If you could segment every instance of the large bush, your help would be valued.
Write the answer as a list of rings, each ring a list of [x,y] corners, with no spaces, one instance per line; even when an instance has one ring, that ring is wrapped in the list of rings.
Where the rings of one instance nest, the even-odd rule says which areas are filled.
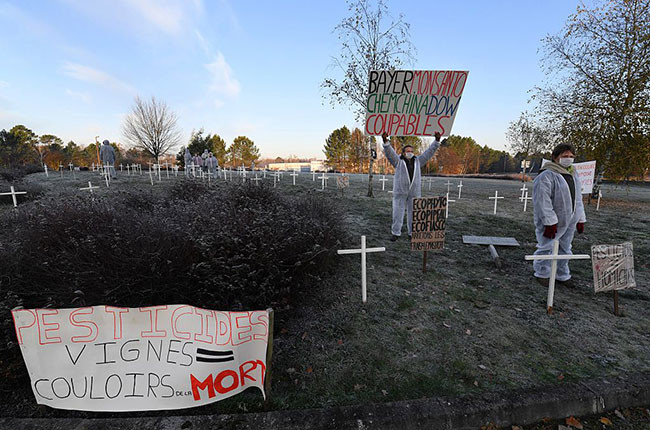
[[[134,191],[117,193],[101,198],[88,195],[51,198],[45,198],[4,213],[0,218],[0,313],[3,321],[0,342],[0,367],[12,374],[11,378],[25,377],[9,311],[16,306],[60,308],[102,304],[133,307],[163,304],[183,303],[220,310],[263,309],[288,300],[293,290],[310,287],[309,277],[326,269],[342,234],[339,215],[335,205],[324,196],[287,197],[265,186],[225,185],[216,189],[193,183],[181,183],[163,195],[153,191]]]

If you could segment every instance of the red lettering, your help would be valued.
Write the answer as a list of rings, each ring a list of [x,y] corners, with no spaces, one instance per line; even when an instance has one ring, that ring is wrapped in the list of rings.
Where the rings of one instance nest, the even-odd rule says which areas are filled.
[[[54,315],[58,315],[58,310],[54,309],[36,309],[37,321],[39,332],[39,342],[41,345],[53,343],[61,343],[61,338],[56,336],[50,337],[48,336],[48,332],[53,331],[57,331],[61,328],[59,323],[48,323],[44,320],[46,316]],[[49,326],[50,328],[46,328]]]
[[[92,342],[97,338],[99,330],[97,324],[90,320],[82,320],[78,321],[77,318],[78,315],[92,315],[95,309],[91,307],[87,307],[85,308],[80,308],[75,310],[70,313],[69,318],[71,324],[76,327],[81,327],[89,330],[88,334],[84,336],[72,336],[70,340],[74,343],[83,342]]]
[[[208,334],[209,332],[209,320],[211,316],[214,320],[214,315],[213,311],[199,308],[194,308],[194,313],[201,316],[201,332],[194,335],[194,339],[199,342],[206,343],[214,343],[214,337]]]
[[[12,317],[14,321],[14,324],[19,345],[23,345],[23,341],[21,331],[23,329],[29,328],[35,325],[37,320],[37,315],[31,310],[21,309],[12,311]],[[28,325],[18,325],[17,323],[16,316],[18,312],[28,312],[32,317],[32,322]]]
[[[235,389],[239,386],[239,381],[238,376],[236,372],[232,370],[224,370],[217,375],[214,381],[214,389],[221,394],[225,394]],[[223,380],[227,377],[232,377],[232,383],[230,386],[226,387],[223,386]]]
[[[161,305],[157,306],[154,306],[139,308],[140,312],[148,312],[150,319],[150,331],[141,331],[141,337],[166,337],[167,335],[166,330],[158,330],[158,312],[161,310],[166,310],[168,305]]]
[[[254,328],[258,326],[261,326],[263,330],[261,334],[254,334],[253,337],[254,340],[259,340],[266,341],[268,337],[268,316],[266,312],[251,312],[250,318],[251,326]]]
[[[257,368],[257,363],[254,361],[249,361],[244,363],[239,366],[240,379],[240,383],[243,387],[245,384],[245,379],[248,379],[256,383],[256,379],[248,375],[248,374],[256,368]],[[245,365],[251,365],[250,369],[245,370]]]
[[[447,115],[446,115],[438,118],[438,126],[439,126],[441,130],[440,131],[441,135],[444,135],[445,133],[445,128],[443,124],[440,122],[444,119],[447,119],[451,117]]]
[[[435,133],[432,131],[428,132],[427,130],[431,127],[435,127],[435,123],[431,123],[430,121],[434,121],[435,120],[435,116],[431,115],[427,115],[423,130],[422,135],[427,136],[431,136]]]
[[[128,308],[115,307],[105,306],[104,308],[105,312],[113,314],[114,330],[114,339],[116,340],[122,338],[122,314],[130,312]]]
[[[252,331],[252,326],[251,328],[249,314],[246,312],[237,313],[233,312],[232,314],[235,322],[233,329],[232,338],[232,345],[234,346],[249,342],[252,338],[250,335],[244,336],[241,335]],[[248,322],[243,324],[245,325],[240,325],[240,321],[244,321]]]
[[[230,343],[232,338],[231,322],[230,318],[230,314],[226,312],[215,311],[216,324],[217,326],[216,345],[226,345]]]
[[[208,398],[212,398],[215,397],[214,384],[213,377],[211,373],[208,377],[201,382],[195,378],[193,374],[190,374],[190,379],[193,396],[195,401],[201,400],[199,390],[203,390],[207,388],[208,392]]]
[[[176,338],[181,339],[189,340],[191,337],[190,333],[188,332],[179,331],[177,328],[177,324],[178,320],[182,315],[191,314],[193,313],[191,306],[187,305],[182,306],[178,307],[173,311],[171,319],[171,323],[172,333]]]

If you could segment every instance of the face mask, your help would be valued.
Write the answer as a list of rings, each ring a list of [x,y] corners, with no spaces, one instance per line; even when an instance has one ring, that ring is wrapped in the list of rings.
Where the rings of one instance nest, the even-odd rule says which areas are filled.
[[[410,160],[414,155],[412,152],[407,152],[404,154],[406,158]]]
[[[570,167],[573,163],[575,158],[563,157],[559,159],[559,164],[564,167]]]

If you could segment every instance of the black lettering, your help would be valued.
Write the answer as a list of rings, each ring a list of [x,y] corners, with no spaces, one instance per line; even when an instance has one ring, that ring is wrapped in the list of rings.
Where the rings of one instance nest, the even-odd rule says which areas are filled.
[[[103,357],[104,361],[96,363],[97,364],[108,364],[115,363],[117,362],[113,360],[109,361],[107,359],[107,345],[114,345],[117,343],[115,342],[105,342],[101,343],[98,343],[94,345],[97,346],[102,345],[103,347]]]
[[[45,396],[39,391],[38,387],[38,383],[44,381],[49,381],[49,379],[38,379],[38,380],[34,382],[34,391],[40,396],[45,399],[49,400],[53,400],[53,398],[50,398]]]
[[[138,339],[132,339],[134,340],[129,340],[124,343],[121,347],[120,350],[120,356],[123,361],[128,362],[135,361],[139,358],[140,354],[140,350],[137,348],[133,348],[128,350],[127,352],[132,353],[130,352],[135,352],[137,353],[135,357],[131,359],[127,359],[124,354],[124,349],[129,343],[134,342],[140,342],[140,340]]]
[[[166,359],[167,363],[173,364],[177,364],[177,362],[173,361],[170,360],[170,354],[173,353],[178,353],[181,351],[172,349],[172,343],[175,342],[181,343],[181,341],[173,339],[172,338],[169,342],[169,346]]]
[[[137,382],[137,376],[144,376],[144,373],[126,373],[126,376],[133,376],[133,389],[132,394],[128,394],[123,397],[127,398],[132,397],[137,397],[141,398],[145,396],[141,394],[136,394]]]
[[[157,388],[160,384],[161,381],[159,376],[157,374],[153,373],[149,373],[148,376],[148,384],[147,397],[149,397],[150,393],[154,396],[153,397],[157,398],[156,394],[153,388]],[[152,385],[152,376],[155,376],[157,380],[156,385]]]
[[[82,348],[76,358],[74,360],[70,352],[68,345],[65,345],[66,350],[71,361],[73,365],[77,365],[76,364],[79,359],[81,355],[84,352],[86,345],[85,343]]]
[[[105,392],[106,396],[110,399],[114,399],[116,397],[121,393],[123,386],[123,384],[121,378],[116,374],[112,374],[107,377],[105,384]],[[108,389],[109,381],[110,381],[112,377],[116,377],[118,382],[119,382],[119,388],[116,394],[112,396],[109,393]]]
[[[168,374],[166,374],[162,376],[161,381],[161,385],[169,389],[170,393],[169,395],[164,395],[161,397],[166,398],[172,397],[174,396],[174,392],[173,387],[167,384],[165,384],[165,378],[171,376]]]
[[[162,340],[160,340],[159,348],[157,352],[154,346],[151,342],[152,341],[148,340],[147,355],[147,361],[151,360],[150,359],[150,352],[153,348],[154,353],[157,357],[158,361],[160,361],[161,360],[162,350],[163,349],[162,344]]]
[[[54,379],[51,384],[51,388],[53,393],[57,398],[62,399],[68,398],[71,394],[71,389],[70,385],[67,380],[63,377],[59,377],[55,379]],[[59,395],[55,389],[55,383],[60,380],[63,381],[65,384],[67,388],[67,393],[64,395]]]
[[[191,366],[193,363],[193,359],[192,355],[185,352],[185,348],[187,345],[191,345],[194,343],[192,342],[186,342],[183,344],[182,351],[182,355],[183,355],[189,358],[189,363],[187,364],[181,364],[181,366]]]

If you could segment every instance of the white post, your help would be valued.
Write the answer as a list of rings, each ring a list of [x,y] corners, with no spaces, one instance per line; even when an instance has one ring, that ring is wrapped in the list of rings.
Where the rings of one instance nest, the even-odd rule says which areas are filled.
[[[458,186],[457,186],[459,190],[458,193],[458,199],[462,198],[461,197],[462,187],[463,187],[462,180],[461,180]]]
[[[547,313],[551,314],[552,312],[554,296],[554,290],[556,278],[557,266],[557,261],[561,259],[563,260],[584,259],[591,259],[590,255],[583,254],[581,255],[559,255],[559,240],[555,239],[553,243],[553,252],[549,255],[526,255],[524,260],[551,260],[551,271],[549,280],[547,302]]]
[[[272,174],[273,178],[273,185],[274,189],[276,187],[276,183],[278,178],[278,173],[276,172]]]
[[[61,163],[59,165],[59,170],[61,174],[61,178],[63,178],[63,167]]]
[[[289,175],[293,177],[293,186],[297,185],[296,184],[296,176],[300,175],[294,170],[294,171]]]
[[[169,166],[168,161],[165,161],[166,170],[166,174],[168,180],[169,178]]]
[[[429,192],[431,189],[432,179],[430,176],[428,179],[428,188]]]
[[[339,255],[344,254],[361,254],[361,264],[362,298],[362,302],[366,303],[367,299],[366,264],[366,254],[370,252],[381,252],[385,251],[385,247],[371,248],[366,248],[366,236],[362,234],[361,239],[361,249],[339,250],[337,252]]]
[[[380,179],[380,182],[382,182],[382,191],[385,191],[385,182],[389,180],[387,179],[386,179],[385,175],[382,175],[382,179]]]
[[[600,201],[601,201],[602,193],[600,189],[599,189],[598,193],[598,197],[596,210],[599,211]]]
[[[520,188],[521,193],[520,200],[520,201],[523,200],[525,192],[527,191],[526,184],[524,183],[522,187],[523,188]]]
[[[315,180],[316,171],[312,171],[312,181],[316,181]]]
[[[448,194],[450,190],[450,186],[453,184],[448,180],[447,184],[446,182],[447,188],[447,192]]]
[[[502,197],[498,196],[498,191],[499,190],[495,191],[495,196],[493,197],[489,197],[489,199],[493,199],[495,200],[494,207],[494,215],[496,215],[497,211],[497,207],[498,199],[502,199],[505,197]]]
[[[48,177],[49,179],[49,174],[47,165],[45,164],[43,164],[44,168],[44,170],[47,178]]]
[[[528,197],[528,190],[525,191],[525,196],[522,198],[524,202],[524,206],[523,211],[526,212],[527,206],[527,202],[528,200],[532,200],[532,197]]]
[[[123,165],[124,164],[120,163],[120,172],[123,172]]]
[[[16,192],[14,188],[14,186],[10,186],[10,192],[8,193],[0,193],[0,195],[11,195],[12,197],[14,207],[17,208],[17,200],[16,195],[23,194],[27,194],[27,192]]]
[[[148,173],[149,173],[151,183],[152,187],[154,185],[152,173],[151,168]]]
[[[446,196],[447,199],[446,210],[445,218],[448,218],[448,216],[449,202],[457,202],[454,200],[450,200],[449,197],[449,193],[447,193]]]
[[[96,187],[92,186],[91,182],[89,180],[88,185],[88,187],[80,188],[80,190],[89,190],[91,194],[93,193],[93,189],[99,188],[100,187]]]

